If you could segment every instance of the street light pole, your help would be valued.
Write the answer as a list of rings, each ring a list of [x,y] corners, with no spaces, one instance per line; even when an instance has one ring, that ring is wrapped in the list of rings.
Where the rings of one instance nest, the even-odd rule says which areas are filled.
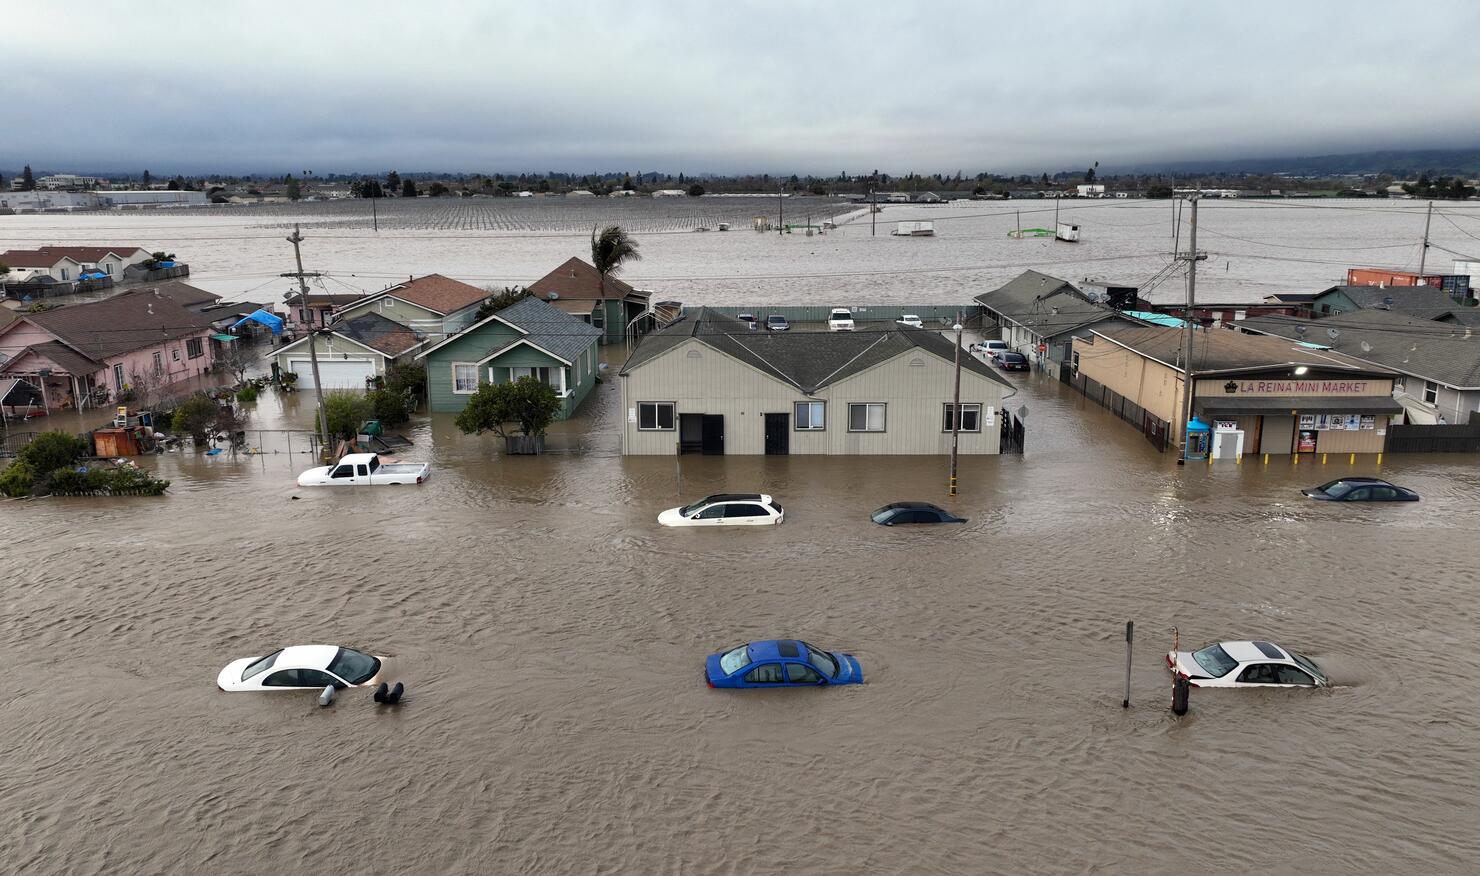
[[[949,495],[954,498],[957,494],[958,450],[961,415],[960,393],[961,373],[961,361],[960,357],[963,327],[959,312],[953,329],[956,333],[954,372],[954,395],[952,425],[952,444],[950,460]]]
[[[1186,463],[1190,449],[1190,433],[1188,428],[1191,418],[1194,383],[1193,363],[1195,286],[1196,276],[1196,264],[1200,257],[1197,248],[1197,225],[1198,195],[1193,195],[1188,198],[1191,202],[1190,231],[1190,253],[1185,258],[1189,264],[1186,311],[1184,315],[1185,325],[1185,355],[1183,363],[1184,376],[1181,423],[1183,451],[1179,464]]]

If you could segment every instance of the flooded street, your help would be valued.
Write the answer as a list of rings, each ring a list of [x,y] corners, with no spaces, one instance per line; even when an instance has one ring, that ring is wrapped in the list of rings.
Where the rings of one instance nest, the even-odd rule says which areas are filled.
[[[1298,489],[1353,471],[1344,464],[1177,466],[1123,422],[1037,374],[1010,403],[1027,405],[1027,455],[963,459],[960,529],[872,526],[866,512],[893,499],[945,500],[945,458],[627,458],[617,455],[617,386],[608,379],[551,441],[580,451],[513,459],[493,455],[494,439],[461,437],[445,414],[412,422],[410,459],[432,461],[434,478],[418,489],[303,490],[294,485],[306,456],[169,454],[142,461],[174,482],[163,498],[6,501],[0,626],[3,858],[17,872],[828,873],[1220,870],[1466,872],[1480,853],[1480,595],[1476,595],[1480,473],[1466,456],[1387,456],[1381,474],[1424,495],[1417,505],[1354,507],[1304,500]],[[227,661],[307,642],[334,642],[384,655],[409,692],[400,708],[378,707],[359,689],[321,710],[310,693],[224,694],[213,681]],[[1174,719],[1163,655],[1177,626],[1185,647],[1225,638],[1265,638],[1314,656],[1337,685],[1325,691],[1193,691],[1191,714]],[[868,682],[860,687],[781,692],[720,692],[702,684],[703,656],[746,640],[788,635],[857,655]],[[767,531],[660,530],[654,516],[684,499],[724,490],[764,490],[787,507],[786,524]],[[264,394],[252,428],[304,428],[312,403]],[[1121,710],[1124,621],[1137,622],[1131,710]]]

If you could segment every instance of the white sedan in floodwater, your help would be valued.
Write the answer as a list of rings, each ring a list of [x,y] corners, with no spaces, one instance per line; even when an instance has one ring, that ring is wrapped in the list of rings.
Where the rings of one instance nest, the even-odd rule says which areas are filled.
[[[228,664],[218,675],[217,684],[222,691],[320,690],[331,685],[337,689],[375,685],[378,681],[384,664],[380,658],[349,648],[331,645],[302,645],[283,648],[264,656],[239,659]]]
[[[1211,644],[1197,651],[1169,651],[1166,657],[1168,667],[1174,675],[1185,676],[1192,686],[1226,688],[1273,687],[1321,687],[1329,685],[1329,680],[1321,669],[1308,658],[1265,641],[1226,641]]]
[[[781,523],[784,518],[784,509],[767,494],[744,494],[712,494],[686,506],[665,510],[657,518],[661,525],[673,527],[704,526],[768,525]]]

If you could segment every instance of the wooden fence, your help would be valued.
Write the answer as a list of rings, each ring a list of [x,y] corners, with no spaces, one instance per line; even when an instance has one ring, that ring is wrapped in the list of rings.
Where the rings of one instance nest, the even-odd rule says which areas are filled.
[[[1480,416],[1465,425],[1401,425],[1389,427],[1385,450],[1389,453],[1473,453],[1480,452]]]

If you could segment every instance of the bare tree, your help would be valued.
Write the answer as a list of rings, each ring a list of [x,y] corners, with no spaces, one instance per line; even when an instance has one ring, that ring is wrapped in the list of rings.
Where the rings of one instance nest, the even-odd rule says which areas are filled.
[[[260,365],[261,359],[256,350],[246,345],[244,340],[237,340],[226,345],[224,351],[215,359],[218,365],[234,376],[237,384],[245,383],[247,372]]]

